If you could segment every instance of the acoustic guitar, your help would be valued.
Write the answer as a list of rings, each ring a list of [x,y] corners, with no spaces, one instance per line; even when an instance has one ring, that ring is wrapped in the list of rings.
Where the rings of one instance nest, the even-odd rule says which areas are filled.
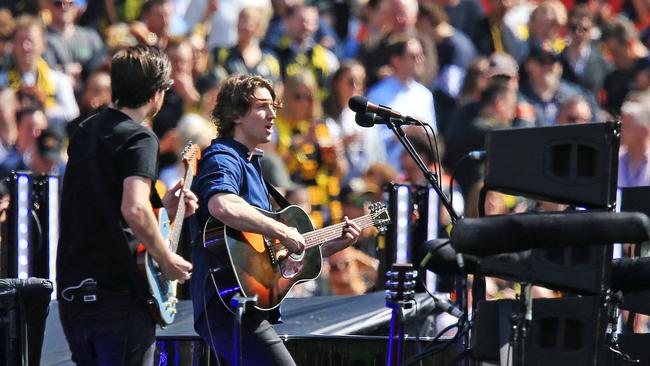
[[[344,234],[345,223],[341,223],[321,229],[315,230],[307,213],[299,207],[291,205],[278,212],[270,212],[258,209],[263,214],[296,229],[306,240],[305,250],[299,255],[289,253],[278,241],[267,238],[260,234],[239,231],[223,225],[212,217],[206,222],[203,232],[203,244],[205,248],[215,254],[223,266],[214,277],[218,293],[224,303],[229,305],[231,297],[238,293],[248,297],[257,295],[257,303],[255,307],[260,310],[270,310],[278,306],[295,284],[318,278],[322,268],[322,260],[321,245]],[[386,207],[380,203],[375,203],[370,206],[370,213],[352,220],[363,229],[373,226],[382,229],[391,222]]]

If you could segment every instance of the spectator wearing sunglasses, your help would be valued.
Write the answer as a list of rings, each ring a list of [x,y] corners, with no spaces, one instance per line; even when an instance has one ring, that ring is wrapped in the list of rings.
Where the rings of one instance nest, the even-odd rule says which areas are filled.
[[[597,97],[602,87],[605,77],[611,70],[612,66],[604,57],[598,46],[593,40],[594,20],[593,14],[586,5],[576,5],[569,14],[569,19],[566,27],[568,32],[569,43],[560,56],[563,68],[563,79],[580,85],[590,92],[592,96]]]
[[[560,107],[562,103],[571,98],[578,96],[582,97],[589,101],[591,111],[592,115],[596,115],[599,109],[594,98],[589,95],[579,86],[561,79],[562,71],[562,65],[557,55],[551,51],[541,48],[537,48],[532,50],[524,64],[525,74],[525,80],[522,84],[520,90],[520,99],[533,106],[535,113],[535,126],[551,126],[557,124],[557,119]]]

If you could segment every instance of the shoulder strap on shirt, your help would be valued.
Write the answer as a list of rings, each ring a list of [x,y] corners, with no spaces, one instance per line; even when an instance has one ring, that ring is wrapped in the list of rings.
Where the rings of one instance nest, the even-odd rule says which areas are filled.
[[[110,197],[109,192],[104,179],[102,171],[98,168],[99,164],[90,164],[92,174],[91,175],[93,182],[92,186],[100,204],[101,211],[112,235],[112,240],[119,245],[115,245],[117,255],[123,267],[130,278],[136,296],[145,301],[151,297],[149,293],[148,285],[144,282],[144,277],[139,273],[133,256],[129,249],[128,241],[120,224],[120,219],[110,207],[106,197]],[[97,146],[99,143],[98,131],[99,127],[99,123],[95,123],[90,127],[90,138],[89,159],[97,162]]]
[[[272,197],[280,207],[282,209],[283,209],[291,205],[285,197],[271,184],[265,179],[263,179],[268,191]]]

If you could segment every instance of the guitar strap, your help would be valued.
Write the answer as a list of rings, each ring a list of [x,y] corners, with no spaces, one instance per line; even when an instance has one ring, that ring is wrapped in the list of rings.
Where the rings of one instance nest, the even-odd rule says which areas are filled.
[[[89,164],[91,168],[92,185],[101,207],[105,221],[109,226],[109,230],[113,238],[112,239],[117,245],[114,246],[121,263],[130,278],[134,290],[137,297],[146,302],[150,297],[148,286],[145,282],[143,277],[138,270],[129,246],[128,241],[120,224],[121,220],[110,207],[107,199],[101,199],[101,197],[110,197],[108,189],[106,186],[102,171],[98,168],[99,164]],[[90,137],[89,160],[93,161],[97,161],[97,146],[99,143],[98,131],[99,127],[99,123],[94,123],[90,128]],[[151,188],[155,191],[155,186]]]
[[[271,184],[265,179],[263,179],[264,182],[270,194],[278,205],[279,205],[280,209],[283,209],[291,205],[285,197]]]

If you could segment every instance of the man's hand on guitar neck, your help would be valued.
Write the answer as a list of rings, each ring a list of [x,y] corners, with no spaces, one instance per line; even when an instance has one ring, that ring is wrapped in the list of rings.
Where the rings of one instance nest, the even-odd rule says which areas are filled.
[[[172,222],[174,222],[179,202],[180,192],[181,188],[183,193],[185,208],[185,217],[188,217],[194,214],[198,207],[198,199],[192,191],[188,189],[183,189],[184,179],[181,178],[174,187],[172,187],[166,191],[164,197],[162,198],[163,204]]]
[[[357,242],[361,232],[361,229],[358,224],[351,220],[346,216],[344,218],[345,225],[343,229],[343,235],[326,243],[321,247],[323,256],[328,256],[345,248]]]
[[[123,188],[123,193],[121,207],[121,212],[125,220],[136,236],[145,247],[148,253],[158,264],[165,277],[169,280],[178,280],[182,282],[190,278],[192,265],[176,254],[172,252],[160,231],[150,203],[149,198],[151,191],[151,180],[137,176],[130,176],[124,179]]]

